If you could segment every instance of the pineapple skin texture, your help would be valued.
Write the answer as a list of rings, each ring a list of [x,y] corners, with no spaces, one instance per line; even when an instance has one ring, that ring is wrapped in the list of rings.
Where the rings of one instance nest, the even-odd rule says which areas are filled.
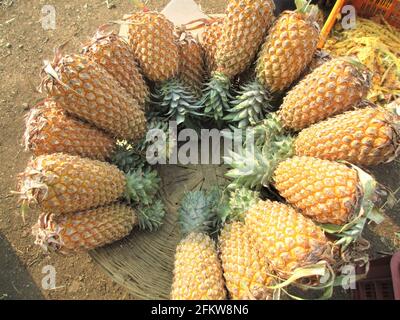
[[[70,113],[91,123],[97,127],[104,130],[114,137],[128,140],[137,141],[141,139],[145,134],[147,126],[145,116],[138,103],[105,69],[84,55],[67,55],[60,59],[54,68],[62,84],[50,77],[44,80],[43,86],[50,97],[57,101],[62,108]]]
[[[245,223],[253,239],[257,244],[261,254],[267,258],[270,264],[271,269],[276,272],[279,276],[288,277],[295,269],[316,263],[325,257],[329,244],[321,228],[315,225],[312,221],[296,211],[290,206],[281,203],[268,201],[260,201],[247,212]]]
[[[205,56],[206,66],[208,76],[210,76],[213,71],[215,71],[217,66],[215,58],[218,46],[218,42],[221,37],[222,33],[222,29],[224,18],[215,18],[215,21],[205,26],[201,36],[201,40],[200,42],[204,51]]]
[[[251,64],[257,53],[264,39],[266,32],[272,24],[274,17],[275,3],[271,0],[230,0],[227,7],[226,14],[222,28],[222,33],[218,43],[216,55],[217,71],[231,78],[244,71]]]
[[[137,100],[141,109],[144,109],[145,104],[149,95],[149,90],[135,60],[135,57],[129,45],[122,38],[112,32],[111,34],[105,35],[100,35],[96,36],[92,39],[91,44],[83,48],[83,54],[87,55],[88,57],[106,69],[131,95],[131,96]]]
[[[359,201],[360,191],[358,175],[356,171],[343,164],[335,162],[308,157],[294,157],[280,163],[274,173],[274,184],[278,191],[285,199],[302,213],[318,223],[326,223],[340,225],[347,223],[352,216]]]
[[[398,152],[399,138],[399,124],[400,117],[391,112],[380,107],[366,107],[366,108],[349,111],[345,113],[318,123],[300,132],[295,141],[295,154],[301,156],[310,156],[330,160],[344,160],[359,166],[370,166],[392,161],[396,156]]]
[[[272,278],[268,274],[270,273],[267,259],[262,255],[253,241],[244,223],[240,222],[235,222],[225,225],[221,232],[219,240],[222,264],[227,288],[231,299],[236,300],[245,300],[254,299],[263,300],[272,298],[272,292],[266,287],[272,284]]]
[[[218,257],[214,241],[207,235],[203,233],[198,233],[194,232],[185,237],[178,245],[176,251],[175,258],[174,275],[171,293],[171,300],[222,300],[226,299],[226,295],[221,264]]]
[[[179,68],[179,78],[183,83],[185,85],[189,87],[197,97],[201,97],[202,93],[203,82],[206,74],[205,67],[204,53],[202,48],[200,44],[187,32],[185,32],[176,34],[178,44],[180,61]]]
[[[319,32],[312,22],[309,22],[304,14],[295,12],[285,12],[280,15],[275,23],[272,27],[267,38],[260,51],[256,69],[257,80],[273,93],[281,91],[287,88],[301,75],[312,60],[317,47],[319,36]]]
[[[126,179],[124,174],[116,167],[107,163],[80,157],[59,153],[48,155],[40,156],[31,161],[22,176],[19,185],[21,194],[21,200],[30,204],[38,204],[42,211],[59,215],[72,212],[82,211],[86,210],[113,202],[124,195],[126,184]]]
[[[287,129],[299,131],[313,124],[346,111],[358,104],[362,99],[366,98],[369,88],[368,83],[360,70],[349,62],[343,59],[338,58],[325,63],[316,69],[297,84],[286,96],[278,113],[283,126]]]
[[[176,76],[179,70],[179,50],[174,38],[174,25],[162,14],[155,12],[136,12],[128,18],[129,26],[129,43],[140,66],[145,76],[152,81],[159,82],[168,80]]]
[[[104,161],[110,158],[113,153],[115,146],[115,141],[106,134],[91,125],[70,116],[54,101],[50,100],[45,100],[30,111],[27,120],[25,136],[25,143],[26,149],[31,151],[36,156],[57,153],[62,153],[84,157],[96,160]]]
[[[65,254],[69,254],[88,251],[119,240],[127,236],[138,222],[136,213],[131,207],[123,204],[114,203],[110,205],[86,211],[71,213],[60,216],[50,213],[42,213],[39,218],[38,223],[33,227],[32,231],[36,239],[35,243],[45,248]]]

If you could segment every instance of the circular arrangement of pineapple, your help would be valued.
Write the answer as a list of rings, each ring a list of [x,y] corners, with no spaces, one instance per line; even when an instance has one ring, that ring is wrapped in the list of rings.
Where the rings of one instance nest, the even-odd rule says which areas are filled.
[[[64,55],[58,50],[53,61],[43,68],[41,87],[47,98],[32,109],[27,119],[26,146],[34,156],[19,179],[19,192],[23,209],[38,207],[41,213],[33,230],[35,242],[46,250],[66,254],[88,251],[117,281],[128,286],[138,298],[205,299],[275,299],[293,297],[292,287],[298,290],[319,289],[325,299],[331,295],[335,277],[346,263],[354,263],[351,257],[363,255],[359,248],[363,228],[369,220],[378,221],[377,195],[382,191],[373,177],[362,168],[391,161],[398,155],[399,119],[396,103],[386,107],[378,107],[365,101],[370,85],[371,73],[353,57],[329,57],[317,50],[321,12],[308,2],[296,1],[299,9],[274,16],[273,0],[230,0],[224,17],[203,22],[204,31],[199,41],[184,26],[176,27],[159,12],[136,12],[124,20],[130,30],[127,40],[103,26],[78,54]],[[208,127],[246,129],[253,134],[255,144],[243,146],[254,150],[254,158],[244,152],[230,153],[227,173],[223,167],[150,165],[145,153],[154,141],[145,134],[154,128],[167,136],[164,158],[168,159],[177,142],[168,130],[168,121],[175,121],[179,129]],[[113,259],[122,254],[124,259]]]

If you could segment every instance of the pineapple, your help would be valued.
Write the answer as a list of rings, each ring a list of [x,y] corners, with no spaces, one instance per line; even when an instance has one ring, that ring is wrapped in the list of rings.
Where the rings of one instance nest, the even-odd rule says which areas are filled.
[[[247,212],[245,224],[255,243],[257,243],[261,255],[265,257],[269,262],[272,269],[283,279],[287,279],[299,269],[325,261],[331,262],[333,258],[331,250],[331,244],[325,236],[323,230],[317,226],[309,219],[305,217],[289,206],[281,203],[267,200],[263,201],[261,200]]]
[[[218,45],[218,41],[220,40],[222,33],[222,27],[224,22],[224,18],[214,18],[207,22],[204,28],[202,33],[200,42],[203,48],[205,54],[205,58],[208,75],[212,75],[211,74],[216,68],[216,63],[215,58],[217,50]]]
[[[230,79],[244,71],[254,59],[267,31],[272,24],[274,16],[273,12],[275,8],[274,2],[269,0],[229,0],[220,39],[218,41],[217,51],[215,57],[217,65],[215,71],[223,74]]]
[[[256,67],[256,79],[242,86],[233,99],[229,103],[225,105],[225,109],[228,114],[224,119],[236,123],[239,128],[245,128],[250,125],[254,125],[265,117],[266,113],[273,110],[270,104],[272,98],[271,94],[276,94],[288,88],[294,81],[300,77],[310,63],[317,48],[317,44],[319,39],[319,34],[314,22],[316,7],[312,5],[309,6],[298,0],[298,11],[286,11],[280,15],[271,29],[260,51]]]
[[[140,201],[146,204],[150,203],[157,190],[159,180],[156,175],[141,171],[133,172],[126,175],[116,167],[107,163],[59,153],[37,157],[30,162],[25,172],[21,174],[19,185],[19,192],[23,205],[39,205],[42,211],[60,215],[67,213],[87,210],[113,202],[125,196],[130,201],[136,202]]]
[[[50,99],[46,99],[33,108],[28,115],[26,125],[26,129],[24,137],[26,150],[29,150],[36,156],[55,153],[63,153],[80,156],[102,161],[110,158],[113,153],[115,145],[115,141],[103,132],[92,126],[78,119],[76,119],[67,114],[56,102]]]
[[[281,122],[284,128],[296,131],[301,130],[313,124],[330,117],[348,110],[356,105],[367,96],[370,86],[370,77],[364,66],[354,61],[344,58],[337,58],[323,64],[308,75],[301,81],[286,95],[278,113]]]
[[[227,288],[231,299],[236,300],[243,300],[254,299],[263,300],[272,298],[272,291],[266,287],[272,285],[273,279],[269,274],[271,273],[267,261],[258,249],[257,245],[252,242],[252,237],[243,222],[233,222],[225,225],[219,238],[219,242],[221,254],[222,265]]]
[[[268,139],[274,135],[279,143],[275,143],[275,152],[288,156],[294,155],[315,157],[322,159],[340,161],[347,161],[359,166],[371,166],[393,161],[399,154],[399,126],[398,101],[386,107],[378,107],[368,102],[362,102],[356,110],[346,112],[342,114],[313,125],[301,131],[297,137],[285,136],[279,120],[274,114],[261,124],[255,127],[254,130],[259,138],[258,145],[268,144]]]
[[[332,160],[344,160],[362,166],[369,166],[389,162],[395,159],[399,152],[399,129],[400,117],[389,108],[377,107],[365,107],[365,108],[349,111],[343,114],[316,124],[300,132],[293,142],[295,153],[300,156],[309,156]]]
[[[160,13],[147,11],[149,12],[136,12],[126,19],[129,25],[129,42],[136,58],[145,76],[150,80],[156,82],[161,82],[166,81],[176,76],[179,70],[179,49],[174,37],[174,25]]]
[[[36,239],[35,244],[39,245],[46,250],[67,254],[90,250],[121,239],[128,235],[136,224],[138,224],[138,219],[135,210],[129,206],[123,204],[115,203],[89,210],[75,213],[69,213],[61,216],[51,213],[42,213],[39,218],[38,222],[33,228],[32,232]]]
[[[229,100],[230,80],[244,71],[252,63],[267,32],[273,21],[274,16],[273,13],[275,6],[273,0],[230,0],[227,7],[226,14],[221,30],[221,35],[218,41],[215,57],[215,69],[204,93],[202,101],[205,108],[205,113],[219,122],[222,120],[226,112],[230,109]]]
[[[362,186],[356,170],[343,164],[309,157],[294,157],[284,161],[279,164],[273,174],[274,186],[285,199],[302,213],[318,223],[327,223],[339,225],[343,225],[353,219],[360,201],[362,194]]]
[[[226,294],[221,264],[219,260],[215,243],[208,234],[213,231],[216,224],[217,216],[215,210],[215,196],[201,191],[187,193],[181,203],[179,211],[179,220],[181,227],[181,232],[184,237],[177,246],[175,257],[173,282],[172,286],[171,295],[171,300],[221,300],[226,299]]]
[[[199,117],[203,114],[200,111],[201,107],[197,101],[196,95],[198,90],[199,79],[203,66],[196,64],[202,60],[199,47],[191,40],[189,35],[184,35],[184,37],[177,37],[173,23],[160,13],[159,12],[136,12],[127,19],[129,26],[129,42],[142,69],[146,77],[156,83],[154,93],[152,98],[153,106],[157,108],[157,111],[160,116],[172,121],[182,124],[188,125],[189,117]],[[184,70],[190,66],[190,71]]]
[[[59,51],[52,64],[47,64],[44,70],[45,74],[41,85],[41,89],[46,91],[49,97],[53,98],[63,109],[74,115],[85,120],[103,130],[118,138],[136,141],[142,138],[146,131],[146,121],[144,113],[140,108],[138,101],[133,98],[105,69],[86,56],[82,55],[69,55],[62,57]]]
[[[178,43],[180,63],[179,70],[179,75],[178,77],[184,85],[188,86],[192,91],[197,98],[201,97],[202,91],[203,81],[206,73],[205,68],[204,52],[201,46],[198,42],[189,32],[182,29],[177,29],[175,35]]]
[[[298,7],[297,11],[285,11],[280,15],[271,29],[265,42],[259,54],[256,71],[257,81],[272,93],[280,92],[286,89],[300,76],[310,63],[317,48],[319,37],[318,29],[315,24],[315,12],[316,7],[310,6],[304,1],[296,1]]]
[[[82,53],[106,69],[119,83],[123,87],[136,99],[140,107],[143,109],[148,98],[149,94],[149,90],[135,60],[135,56],[130,47],[120,36],[113,32],[106,33],[104,28],[100,28],[90,42],[82,49]]]
[[[69,254],[83,252],[97,248],[121,239],[128,235],[132,230],[134,226],[138,225],[141,229],[156,230],[162,224],[162,220],[165,213],[158,202],[155,208],[145,209],[134,209],[127,205],[120,203],[114,203],[105,206],[85,211],[74,213],[70,213],[60,216],[50,213],[42,213],[38,219],[38,223],[33,227],[32,232],[36,239],[35,244],[39,245],[47,251],[53,251],[64,254]]]
[[[326,160],[309,157],[291,157],[292,147],[290,143],[286,144],[285,137],[281,140],[275,136],[275,140],[271,140],[264,146],[254,148],[253,160],[247,153],[233,153],[227,159],[233,169],[228,172],[227,176],[234,179],[232,186],[243,186],[253,188],[268,187],[272,184],[287,201],[305,215],[320,223],[338,225],[344,225],[353,221],[359,217],[361,207],[375,196],[369,193],[370,188],[366,189],[364,182],[358,175],[358,168]],[[369,217],[372,207],[362,213],[365,217]]]

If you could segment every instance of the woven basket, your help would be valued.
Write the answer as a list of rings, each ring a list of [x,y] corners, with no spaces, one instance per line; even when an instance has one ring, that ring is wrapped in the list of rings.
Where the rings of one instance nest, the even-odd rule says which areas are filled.
[[[134,231],[126,238],[120,241],[90,252],[92,257],[114,281],[125,287],[138,299],[168,299],[171,287],[174,257],[176,246],[180,239],[179,227],[177,223],[177,210],[179,203],[185,192],[198,189],[206,189],[213,185],[227,185],[224,177],[225,167],[216,165],[200,165],[184,166],[163,165],[158,169],[162,179],[161,196],[167,208],[167,215],[161,230],[152,233],[148,232]]]

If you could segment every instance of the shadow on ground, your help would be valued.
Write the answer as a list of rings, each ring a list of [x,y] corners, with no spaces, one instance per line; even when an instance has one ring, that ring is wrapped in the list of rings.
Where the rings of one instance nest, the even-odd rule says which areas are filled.
[[[43,299],[40,289],[36,286],[28,272],[21,262],[4,236],[0,232],[0,300],[30,299]]]

